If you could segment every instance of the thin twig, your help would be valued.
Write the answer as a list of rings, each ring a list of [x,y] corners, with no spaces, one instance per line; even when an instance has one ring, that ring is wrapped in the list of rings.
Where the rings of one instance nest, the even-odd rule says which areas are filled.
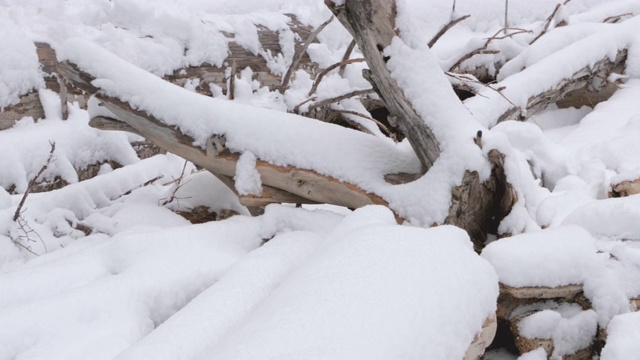
[[[312,101],[314,101],[318,98],[315,96],[313,96],[309,98],[296,105],[293,110],[294,113],[299,114],[300,107],[303,105]]]
[[[350,110],[334,110],[340,113],[349,114],[363,118],[369,120],[373,122],[391,138],[395,141],[397,142],[397,140],[394,133],[390,131],[388,127],[387,127],[381,122],[374,118],[358,112]]]
[[[160,205],[164,206],[172,202],[177,199],[177,195],[176,197],[177,192],[182,186],[186,185],[189,181],[183,183],[182,180],[184,179],[186,168],[188,162],[189,161],[185,160],[180,176],[176,179],[174,179],[174,184],[175,182],[176,186],[173,190],[171,196]]]
[[[148,180],[140,186],[138,186],[134,188],[127,191],[121,195],[120,196],[120,197],[125,196],[131,194],[134,190],[150,185],[164,177],[164,175],[159,175],[155,177],[149,180]]]
[[[457,68],[465,61],[476,55],[483,54],[495,54],[500,52],[496,50],[486,50],[492,41],[496,40],[500,40],[512,37],[519,34],[526,33],[530,33],[532,31],[518,28],[509,28],[507,29],[502,29],[498,30],[495,34],[487,39],[484,45],[468,53],[463,56],[450,67],[449,71],[452,72]],[[497,35],[504,30],[515,30],[515,32],[502,36]]]
[[[534,43],[542,36],[546,33],[551,23],[562,6],[563,6],[567,4],[572,0],[565,0],[563,4],[557,4],[553,11],[550,15],[545,21],[543,28],[543,29],[540,34],[537,35],[530,43],[530,45]]]
[[[228,94],[228,99],[230,100],[234,100],[235,96],[235,85],[236,71],[237,71],[236,67],[236,63],[235,58],[232,62],[231,66],[229,82]]]
[[[350,98],[357,96],[364,95],[374,92],[374,89],[367,89],[365,90],[359,90],[353,91],[349,93],[334,97],[320,101],[309,106],[309,111],[316,108],[321,107],[334,103]]]
[[[29,194],[32,190],[36,183],[38,179],[51,163],[55,149],[55,142],[50,142],[50,146],[51,146],[50,150],[49,155],[45,163],[38,172],[31,180],[28,185],[26,190],[14,214],[13,219],[14,222],[17,221],[20,216],[22,208]]]
[[[284,78],[280,87],[280,93],[284,93],[287,88],[290,81],[292,75],[298,68],[299,64],[311,43],[314,41],[317,36],[334,18],[334,16],[332,16],[323,23],[311,33],[304,43],[302,48],[299,53],[295,54],[292,62]]]
[[[505,4],[504,21],[504,28],[503,30],[505,35],[507,35],[508,23],[508,8],[509,0],[505,0]]]
[[[322,79],[331,71],[338,67],[346,66],[346,65],[359,62],[363,62],[366,60],[363,58],[358,58],[354,59],[343,60],[337,63],[331,65],[318,74],[307,96],[312,96],[316,91]]]
[[[452,20],[448,23],[430,40],[428,44],[429,48],[432,48],[439,39],[450,29],[457,24],[461,22],[470,17],[470,15],[465,15],[456,19]],[[454,1],[454,5],[455,7],[455,3]]]
[[[457,79],[461,81],[466,81],[478,84],[491,90],[497,93],[514,107],[520,109],[520,107],[518,106],[508,98],[500,91],[504,89],[504,87],[497,89],[496,89],[487,84],[484,83],[476,79],[473,79],[462,75],[449,72],[445,72],[445,74],[449,76]],[[482,96],[478,92],[476,95]]]
[[[353,50],[355,49],[356,43],[355,39],[353,39],[347,48],[343,56],[342,61],[345,61],[349,59]],[[341,77],[344,76],[345,69],[347,64],[344,64],[340,66],[339,74]]]
[[[603,21],[603,23],[617,23],[622,17],[629,16],[633,16],[633,13],[626,13],[618,15],[606,17]]]

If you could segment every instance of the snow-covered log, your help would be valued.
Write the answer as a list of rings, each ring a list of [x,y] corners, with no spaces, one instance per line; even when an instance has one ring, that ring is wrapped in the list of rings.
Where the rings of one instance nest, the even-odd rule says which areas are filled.
[[[246,68],[252,69],[253,79],[260,82],[261,86],[265,86],[273,90],[279,88],[282,83],[282,77],[271,70],[264,56],[259,55],[234,41],[228,41],[228,55],[223,65],[219,66],[205,63],[199,65],[177,69],[171,74],[165,75],[164,79],[180,86],[184,86],[189,82],[195,85],[194,90],[204,95],[213,96],[212,86],[216,86],[228,96],[232,96],[228,88],[233,71],[237,73]],[[46,87],[60,94],[63,107],[63,118],[66,118],[66,103],[76,101],[83,107],[86,106],[87,96],[70,89],[68,94],[66,88],[58,82],[55,74],[56,62],[55,53],[47,43],[35,43],[38,56],[42,65]],[[36,119],[43,118],[45,114],[38,96],[38,92],[34,91],[21,96],[19,103],[10,106],[0,111],[0,130],[9,128],[18,120],[25,116],[30,116]],[[309,38],[313,29],[299,22],[293,15],[289,15],[290,21],[290,30],[294,34],[293,49],[296,54],[300,54],[300,60],[297,64],[297,69],[313,74],[317,71],[318,67],[303,50],[303,45]],[[271,30],[263,26],[258,26],[256,37],[259,43],[261,53],[276,56],[283,53],[279,32]],[[232,39],[235,34],[224,32],[225,37]]]

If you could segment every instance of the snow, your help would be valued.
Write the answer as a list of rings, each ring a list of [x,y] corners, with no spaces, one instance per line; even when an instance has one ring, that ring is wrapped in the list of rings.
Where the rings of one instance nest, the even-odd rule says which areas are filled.
[[[360,74],[366,63],[349,64],[341,78],[336,70],[326,75],[314,95],[309,93],[315,78],[298,70],[284,94],[261,85],[250,68],[238,69],[234,102],[213,84],[214,100],[194,93],[202,80],[189,78],[181,90],[159,78],[204,62],[225,67],[230,41],[265,59],[269,68],[283,76],[294,57],[294,41],[304,40],[289,30],[287,12],[314,28],[332,16],[321,0],[173,1],[107,0],[0,0],[0,47],[0,109],[16,103],[21,95],[36,91],[46,113],[42,119],[22,118],[0,136],[0,359],[66,359],[419,358],[442,359],[461,358],[485,319],[495,314],[498,283],[518,287],[579,285],[592,305],[590,309],[548,301],[520,307],[513,313],[525,316],[519,325],[522,335],[553,340],[555,358],[590,345],[599,327],[609,333],[601,359],[637,358],[640,321],[629,300],[640,297],[639,195],[608,199],[613,185],[640,177],[638,154],[640,75],[638,24],[640,4],[632,0],[575,0],[563,6],[544,36],[531,45],[558,1],[509,1],[508,25],[530,31],[490,43],[489,48],[500,53],[475,56],[462,64],[462,69],[484,66],[499,79],[492,87],[517,105],[571,73],[626,48],[629,56],[624,72],[606,75],[620,87],[612,97],[594,107],[560,109],[553,106],[523,122],[505,121],[495,126],[496,115],[512,106],[494,90],[471,83],[481,94],[460,104],[440,69],[448,70],[465,52],[481,45],[504,25],[504,0],[457,0],[455,13],[447,1],[398,0],[397,37],[385,51],[389,70],[438,139],[442,153],[427,175],[409,184],[389,185],[383,180],[387,173],[420,171],[419,163],[407,141],[395,143],[370,121],[352,114],[347,117],[371,135],[285,113],[312,96],[316,98],[299,108],[304,113],[315,102],[371,86]],[[203,147],[212,135],[225,135],[226,147],[240,155],[234,184],[241,194],[259,194],[261,187],[256,161],[312,169],[381,196],[406,223],[398,226],[393,212],[379,205],[352,210],[328,205],[269,205],[262,216],[251,218],[234,193],[213,175],[171,154],[140,160],[129,143],[138,136],[89,128],[90,115],[110,115],[92,99],[89,113],[70,103],[68,120],[62,120],[59,96],[45,88],[33,41],[44,41],[98,78],[94,84],[190,135]],[[490,174],[485,158],[492,148],[504,153],[507,178],[519,200],[498,228],[499,235],[477,257],[465,232],[442,224],[448,213],[451,194],[465,170],[475,170],[485,180]],[[335,19],[309,48],[309,56],[323,69],[341,60],[352,38]],[[57,147],[43,180],[61,179],[70,184],[60,190],[29,194],[21,215],[22,227],[11,219],[30,181],[48,158],[51,141]],[[221,215],[240,214],[221,221],[194,226],[176,213],[202,206]],[[259,47],[258,28],[277,32],[283,54],[268,53]],[[448,31],[431,49],[425,45],[445,23],[466,13],[472,16]],[[332,108],[370,115],[357,97],[334,104]],[[101,167],[97,177],[79,182],[77,170],[95,164]],[[500,348],[486,353],[483,359],[515,359]],[[523,359],[546,359],[543,348],[521,355]],[[622,14],[621,22],[604,24],[603,19]],[[479,129],[483,132],[481,147],[472,142]],[[357,47],[350,58],[363,57]]]
[[[203,358],[235,359],[256,358],[274,359],[303,357],[309,359],[331,358],[336,359],[368,358],[375,359],[404,358],[411,359],[434,358],[461,358],[483,322],[495,309],[495,298],[498,294],[496,278],[490,266],[475,255],[466,234],[454,227],[440,227],[429,230],[391,225],[393,217],[389,211],[374,207],[365,207],[348,216],[329,236],[313,258],[286,279],[252,314],[249,319],[230,331],[221,343],[203,354]],[[441,305],[441,294],[447,294],[447,304],[434,312],[436,302]],[[453,342],[450,334],[458,334]]]
[[[240,195],[260,195],[262,188],[262,184],[259,173],[256,168],[256,156],[248,151],[241,154],[236,165],[236,170],[234,178],[235,182],[235,187]]]
[[[535,313],[524,318],[517,324],[521,335],[531,339],[549,339],[553,340],[554,348],[550,358],[559,360],[562,356],[572,354],[591,345],[592,340],[596,334],[597,328],[596,314],[593,310],[579,311],[576,313],[563,314],[553,310],[545,310]]]
[[[636,312],[617,316],[612,320],[607,329],[607,343],[602,351],[601,360],[612,360],[633,359],[637,358],[640,353],[640,313]]]
[[[44,86],[44,82],[38,71],[39,62],[35,50],[35,46],[29,38],[10,18],[0,15],[0,31],[3,35],[0,39],[0,46],[3,50],[3,54],[0,58],[0,109],[4,110],[5,107],[15,104],[19,102],[19,96],[24,94],[32,90],[40,88]]]
[[[585,230],[576,226],[550,229],[515,236],[491,243],[482,251],[482,256],[492,264],[498,274],[501,283],[514,287],[541,286],[554,287],[573,284],[582,284],[587,278],[594,265],[599,260],[596,254],[595,239]]]

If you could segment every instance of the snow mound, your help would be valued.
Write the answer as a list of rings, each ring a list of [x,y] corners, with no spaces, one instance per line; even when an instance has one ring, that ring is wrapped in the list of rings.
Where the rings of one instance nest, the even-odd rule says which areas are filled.
[[[607,342],[602,351],[601,360],[616,360],[637,359],[640,352],[640,312],[619,315],[613,318],[607,329]]]
[[[367,216],[368,226],[349,225],[335,230],[316,254],[302,267],[288,276],[258,308],[239,326],[233,329],[219,344],[208,351],[203,358],[232,359],[276,359],[293,358],[316,359],[352,359],[356,358],[379,359],[448,359],[461,358],[486,318],[493,314],[498,293],[497,278],[489,265],[474,253],[467,235],[460,229],[448,226],[426,229],[389,225],[390,211],[367,206],[344,219],[345,224]],[[372,224],[372,219],[378,219],[379,225]]]

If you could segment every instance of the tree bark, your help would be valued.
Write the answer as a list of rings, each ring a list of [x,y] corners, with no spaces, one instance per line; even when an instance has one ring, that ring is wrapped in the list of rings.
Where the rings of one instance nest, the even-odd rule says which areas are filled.
[[[337,6],[330,0],[324,2],[355,39],[366,60],[369,67],[370,81],[383,100],[391,115],[395,117],[399,128],[408,139],[423,166],[423,172],[427,171],[433,164],[438,157],[440,150],[435,136],[404,96],[402,90],[391,76],[390,72],[387,68],[383,52],[396,35],[395,28],[395,18],[396,14],[395,1],[385,0],[349,0],[342,6]]]

